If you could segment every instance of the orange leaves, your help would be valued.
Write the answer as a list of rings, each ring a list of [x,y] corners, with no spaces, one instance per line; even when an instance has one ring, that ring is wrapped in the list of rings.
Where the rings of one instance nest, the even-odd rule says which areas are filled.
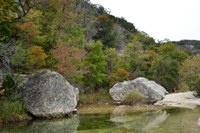
[[[52,51],[54,57],[58,62],[57,66],[56,64],[57,71],[63,74],[68,75],[69,75],[76,72],[77,70],[78,72],[78,65],[80,65],[80,63],[83,58],[86,54],[86,51],[84,49],[74,48],[73,46],[65,45],[59,45],[57,48]]]
[[[30,28],[31,26],[32,28],[33,23],[31,22],[24,22],[26,23],[22,23],[18,26],[23,30],[26,30]]]
[[[28,55],[29,59],[31,65],[37,67],[42,67],[46,65],[45,59],[47,58],[47,55],[45,54],[43,49],[41,48],[43,47],[37,46],[32,46],[29,51]]]
[[[116,81],[123,81],[128,79],[130,75],[129,71],[128,73],[124,68],[118,68],[118,69],[112,76],[113,80]]]
[[[21,23],[19,24],[19,28],[26,33],[27,33],[27,35],[31,36],[29,37],[34,37],[39,34],[39,32],[37,28],[35,26],[34,28],[34,23],[30,21],[27,21],[29,22]]]

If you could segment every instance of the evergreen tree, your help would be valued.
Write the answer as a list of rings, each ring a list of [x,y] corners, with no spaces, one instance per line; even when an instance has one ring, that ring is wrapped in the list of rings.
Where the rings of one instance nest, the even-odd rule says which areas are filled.
[[[97,91],[98,91],[98,89],[104,86],[107,79],[106,70],[107,64],[106,60],[106,56],[104,54],[102,48],[103,50],[103,44],[101,42],[97,41],[98,42],[93,42],[93,43],[89,45],[88,50],[88,55],[87,55],[85,60],[85,64],[88,69],[88,71],[85,75],[84,82],[85,80],[85,85],[88,86],[93,89]]]

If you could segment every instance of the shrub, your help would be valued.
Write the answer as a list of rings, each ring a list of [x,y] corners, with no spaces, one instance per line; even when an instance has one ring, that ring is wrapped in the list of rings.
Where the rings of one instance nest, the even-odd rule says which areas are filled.
[[[9,99],[13,99],[13,95],[15,94],[16,90],[17,84],[14,78],[12,77],[14,76],[9,74],[7,75],[3,78],[3,88],[5,89],[4,96],[8,98]]]
[[[195,83],[194,85],[194,89],[197,93],[197,96],[200,96],[200,78],[198,78]]]
[[[133,91],[129,93],[128,93],[125,97],[122,103],[123,104],[132,105],[141,104],[145,102],[144,96],[140,93],[137,91]]]

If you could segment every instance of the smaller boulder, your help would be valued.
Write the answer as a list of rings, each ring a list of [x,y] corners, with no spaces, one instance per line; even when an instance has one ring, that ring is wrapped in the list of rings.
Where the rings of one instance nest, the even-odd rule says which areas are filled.
[[[158,101],[163,99],[168,92],[167,92],[165,88],[153,81],[151,81],[145,78],[141,77],[134,80],[121,82],[120,83],[116,83],[109,91],[110,94],[113,99],[117,101],[123,101],[127,94],[131,92],[136,91],[140,93],[141,93],[142,96],[144,96],[146,102],[149,103],[154,103]]]

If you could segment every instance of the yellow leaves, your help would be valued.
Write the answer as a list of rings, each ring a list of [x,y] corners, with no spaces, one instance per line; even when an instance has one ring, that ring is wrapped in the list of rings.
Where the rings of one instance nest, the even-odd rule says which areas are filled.
[[[152,58],[157,56],[158,55],[155,51],[151,50],[147,50],[149,51],[145,51],[145,52],[147,56]]]
[[[25,15],[25,19],[24,17],[25,21],[31,21],[31,20],[36,22],[36,23],[38,23],[37,20],[38,22],[39,18],[43,17],[42,12],[40,10],[32,9],[31,9],[27,15],[26,17]]]
[[[16,14],[17,9],[15,4],[12,2],[4,0],[1,0],[0,3],[0,23],[2,22],[11,21],[16,18],[17,18],[17,12]]]
[[[43,49],[41,48],[43,47],[38,46],[34,46],[30,48],[29,51],[28,55],[29,59],[31,65],[37,67],[42,67],[46,65],[45,59],[47,58],[47,55],[45,54]]]

